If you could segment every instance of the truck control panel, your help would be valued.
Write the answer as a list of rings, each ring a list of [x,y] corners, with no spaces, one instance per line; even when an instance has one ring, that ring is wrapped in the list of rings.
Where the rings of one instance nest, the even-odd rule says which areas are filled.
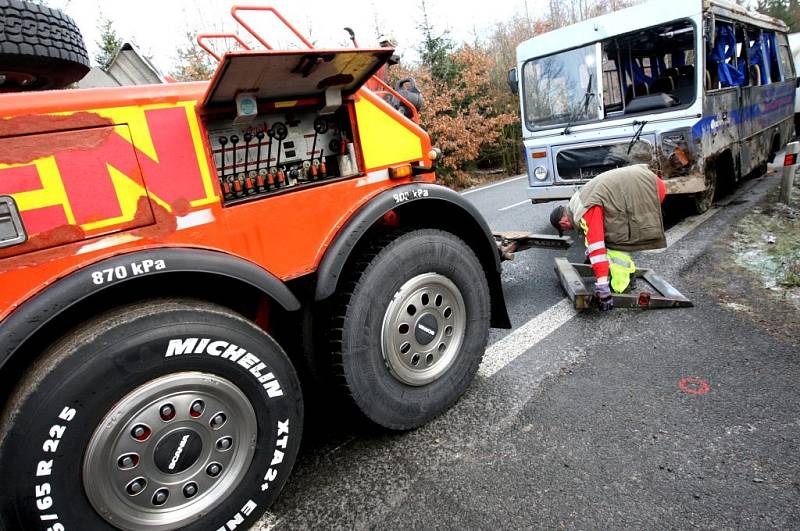
[[[209,139],[222,191],[226,202],[231,202],[342,177],[350,177],[361,173],[357,157],[347,107],[342,107],[334,113],[325,116],[313,109],[293,109],[281,112],[259,114],[250,121],[242,124],[231,118],[216,118],[208,122]]]

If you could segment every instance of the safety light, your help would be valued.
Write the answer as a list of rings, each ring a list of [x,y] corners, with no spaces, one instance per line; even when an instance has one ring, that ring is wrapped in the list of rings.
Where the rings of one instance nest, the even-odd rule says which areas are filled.
[[[413,174],[413,170],[411,164],[404,164],[406,165],[394,166],[389,168],[389,177],[392,179],[399,179],[409,177]]]
[[[547,177],[547,173],[548,175],[547,169],[543,166],[537,166],[534,170],[533,174],[535,178],[541,181],[544,181]]]
[[[797,154],[795,153],[788,153],[785,155],[784,162],[783,166],[792,166],[796,164],[797,162]]]

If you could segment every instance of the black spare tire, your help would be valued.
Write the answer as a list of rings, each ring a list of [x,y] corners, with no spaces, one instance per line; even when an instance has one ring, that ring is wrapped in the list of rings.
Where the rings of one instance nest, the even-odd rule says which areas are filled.
[[[0,0],[0,92],[13,92],[62,88],[83,78],[89,70],[89,60],[83,38],[73,19],[60,11],[37,4],[15,0]]]

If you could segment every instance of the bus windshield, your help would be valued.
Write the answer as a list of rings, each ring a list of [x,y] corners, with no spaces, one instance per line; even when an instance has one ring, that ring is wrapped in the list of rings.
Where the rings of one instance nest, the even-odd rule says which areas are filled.
[[[596,48],[594,44],[587,46],[528,61],[523,68],[523,84],[525,116],[530,129],[563,124],[565,125],[598,118],[598,104],[592,101],[598,85],[596,77]]]

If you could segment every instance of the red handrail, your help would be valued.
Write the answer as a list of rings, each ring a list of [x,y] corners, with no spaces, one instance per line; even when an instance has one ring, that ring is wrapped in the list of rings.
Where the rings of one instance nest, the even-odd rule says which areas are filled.
[[[230,33],[222,33],[218,34],[198,34],[196,41],[200,47],[215,58],[218,62],[221,61],[221,57],[205,44],[205,41],[216,39],[233,39],[243,48],[247,50],[252,50],[241,38],[234,34]]]
[[[241,18],[238,13],[241,11],[251,11],[270,12],[274,15],[304,44],[310,49],[314,49],[312,43],[307,39],[287,20],[272,6],[246,6],[236,5],[231,8],[231,15],[237,23],[249,33],[262,45],[268,50],[273,50],[272,46],[245,22]],[[217,61],[221,61],[221,57],[205,45],[204,41],[211,39],[215,39],[228,38],[233,39],[246,50],[252,50],[236,34],[202,34],[197,37],[198,45],[207,52],[214,57]],[[376,81],[388,92],[409,108],[412,112],[412,121],[419,124],[419,117],[417,109],[406,99],[390,86],[377,76],[371,78]]]
[[[273,13],[293,34],[311,50],[314,46],[290,23],[273,7],[269,6],[244,6],[236,5],[231,8],[231,15],[240,25],[265,47],[269,50],[274,49],[264,39],[239,17],[238,11],[264,11]]]

